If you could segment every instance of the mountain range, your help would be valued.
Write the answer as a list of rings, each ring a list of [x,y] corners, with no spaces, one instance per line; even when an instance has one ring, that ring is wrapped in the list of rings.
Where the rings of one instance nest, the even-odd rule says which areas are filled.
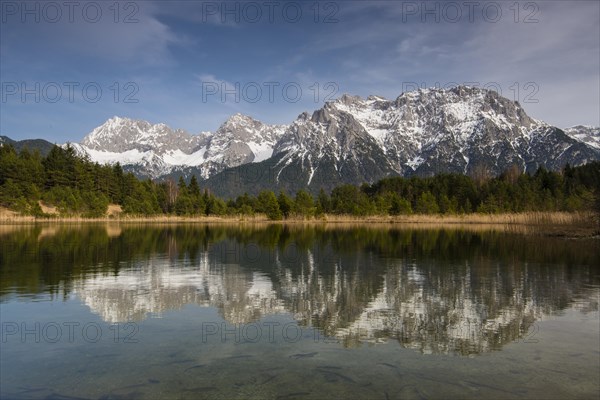
[[[31,151],[37,151],[43,156],[47,155],[50,151],[54,145],[54,144],[43,139],[29,139],[17,141],[13,140],[6,136],[0,136],[0,145],[6,144],[8,145],[12,145],[18,153],[25,148]]]
[[[113,117],[87,135],[81,142],[72,146],[99,163],[119,163],[126,169],[141,177],[161,178],[196,175],[204,186],[221,196],[233,196],[245,192],[255,194],[262,189],[285,189],[292,193],[305,187],[314,193],[321,189],[330,190],[337,185],[371,183],[387,176],[428,176],[443,172],[499,174],[515,165],[522,171],[532,172],[541,166],[554,170],[561,169],[567,162],[574,166],[600,159],[600,127],[576,126],[564,130],[528,116],[519,103],[500,96],[497,92],[473,87],[459,86],[451,89],[423,89],[403,93],[393,101],[373,95],[364,99],[356,96],[344,95],[310,114],[305,112],[289,125],[270,125],[241,114],[234,114],[215,131],[193,134],[161,124],[125,118]]]
[[[171,128],[164,124],[153,125],[148,122],[117,117],[113,117],[86,136],[80,144],[72,144],[79,151],[89,155],[92,160],[105,163],[113,163],[120,162],[124,169],[131,171],[142,177],[158,178],[175,173],[179,173],[188,176],[195,173],[201,179],[206,179],[225,169],[248,163],[263,161],[271,156],[273,147],[286,128],[282,125],[267,125],[241,114],[237,114],[232,116],[214,132],[202,132],[196,135],[192,135],[183,130]]]

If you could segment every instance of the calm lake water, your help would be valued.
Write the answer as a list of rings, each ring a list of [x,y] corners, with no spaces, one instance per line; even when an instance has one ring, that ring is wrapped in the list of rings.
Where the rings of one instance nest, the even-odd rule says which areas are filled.
[[[0,396],[9,399],[189,399],[208,398],[311,399],[546,398],[597,398],[600,391],[600,249],[599,240],[572,240],[503,232],[353,227],[342,228],[270,225],[254,227],[187,225],[91,225],[80,227],[48,226],[0,227],[0,299],[2,330],[0,366]]]

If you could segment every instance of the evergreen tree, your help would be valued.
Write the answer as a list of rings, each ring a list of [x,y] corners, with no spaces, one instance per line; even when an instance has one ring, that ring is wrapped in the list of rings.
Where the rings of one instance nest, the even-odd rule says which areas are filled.
[[[183,177],[184,176],[180,176],[178,181],[178,185],[179,193],[182,194],[188,194],[188,188]]]
[[[269,219],[274,220],[280,220],[282,217],[282,215],[277,198],[272,191],[265,190],[261,191],[257,197],[256,211],[264,213]]]
[[[431,192],[427,191],[422,193],[417,202],[415,209],[416,212],[420,214],[434,214],[439,212],[439,208],[436,200],[434,195]]]
[[[284,191],[280,191],[278,198],[278,204],[280,209],[283,216],[283,217],[287,219],[292,211],[294,206],[294,204],[292,200]]]
[[[314,215],[314,204],[312,196],[307,192],[303,190],[299,190],[296,195],[294,203],[294,209],[296,213],[302,216],[309,217]]]
[[[408,178],[395,177],[383,179],[371,185],[365,184],[361,186],[343,185],[334,188],[329,197],[321,188],[316,202],[306,190],[299,190],[293,201],[283,190],[277,197],[272,191],[262,191],[257,198],[245,194],[227,203],[205,190],[202,194],[196,177],[192,176],[188,186],[181,176],[177,185],[173,180],[155,183],[150,180],[141,181],[131,173],[125,173],[119,163],[112,166],[95,164],[86,157],[77,155],[73,147],[54,147],[45,158],[37,152],[23,151],[17,153],[11,145],[0,145],[0,205],[32,215],[42,215],[39,200],[57,207],[63,215],[103,216],[109,202],[121,205],[126,213],[141,214],[169,213],[174,212],[180,215],[212,215],[265,213],[271,219],[287,218],[293,211],[303,216],[319,215],[326,212],[341,214],[366,215],[378,213],[384,215],[410,214],[413,210],[420,213],[469,213],[475,210],[485,213],[564,210],[569,211],[597,210],[600,219],[600,161],[577,167],[566,165],[561,174],[541,167],[532,175],[521,173],[517,167],[512,167],[498,177],[489,177],[481,167],[474,178],[457,174],[441,174],[427,178],[412,177]]]
[[[227,205],[223,200],[212,195],[209,195],[206,203],[206,207],[205,211],[206,215],[214,215],[218,216],[225,215],[227,211]]]
[[[324,190],[322,187],[319,192],[317,203],[317,213],[320,214],[327,213],[331,211],[331,202],[330,198]]]
[[[197,179],[195,175],[192,175],[189,186],[188,187],[189,193],[192,197],[197,198],[199,198],[201,193],[200,188],[198,184]]]
[[[109,193],[109,198],[113,203],[122,204],[124,199],[123,193],[124,183],[124,173],[120,163],[117,162],[112,169],[112,179],[110,180]]]
[[[55,186],[63,186],[70,187],[75,184],[75,156],[74,149],[69,146],[65,149],[58,146],[54,146],[43,162],[46,179],[45,185],[47,188],[51,188]]]
[[[390,215],[407,215],[412,214],[412,208],[410,202],[404,198],[400,198],[396,193],[392,193],[391,202]]]
[[[194,205],[191,197],[185,192],[182,194],[180,193],[175,202],[174,209],[176,214],[180,216],[191,215],[194,213]]]

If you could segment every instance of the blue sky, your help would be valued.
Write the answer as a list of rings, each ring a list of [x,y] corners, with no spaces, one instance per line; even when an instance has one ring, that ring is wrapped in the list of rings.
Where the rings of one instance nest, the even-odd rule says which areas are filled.
[[[506,97],[520,101],[529,115],[560,127],[583,124],[600,126],[600,1],[475,2],[367,1],[282,1],[234,2],[166,1],[26,2],[0,1],[0,75],[1,86],[0,133],[16,139],[43,138],[53,142],[77,141],[113,115],[159,122],[194,133],[215,129],[231,114],[241,112],[268,123],[290,123],[302,112],[321,108],[323,102],[347,93],[363,96],[374,94],[392,99],[416,86],[432,87],[468,83],[499,90]]]

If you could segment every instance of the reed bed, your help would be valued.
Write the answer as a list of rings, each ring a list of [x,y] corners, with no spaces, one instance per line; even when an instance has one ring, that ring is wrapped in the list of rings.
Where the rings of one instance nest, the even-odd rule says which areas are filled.
[[[480,230],[495,229],[518,232],[541,233],[560,236],[591,236],[600,234],[598,215],[591,212],[536,212],[493,214],[429,215],[420,214],[397,216],[377,216],[327,215],[313,218],[293,217],[279,221],[271,221],[263,214],[225,216],[221,217],[213,216],[136,216],[119,213],[101,218],[86,218],[79,216],[54,216],[42,218],[21,215],[6,209],[0,209],[0,225],[43,224],[62,223],[66,224],[107,223],[111,225],[138,223],[167,224],[195,223],[260,225],[276,223],[294,225],[321,225],[337,227],[363,226],[367,225],[414,229],[424,228],[429,229],[444,228]]]

